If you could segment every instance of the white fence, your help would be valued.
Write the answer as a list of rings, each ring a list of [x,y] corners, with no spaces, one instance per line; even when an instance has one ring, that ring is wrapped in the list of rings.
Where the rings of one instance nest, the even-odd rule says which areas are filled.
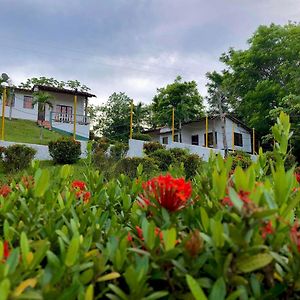
[[[177,142],[173,142],[165,146],[167,149],[176,148],[180,148],[189,150],[190,153],[195,154],[196,154],[203,159],[203,160],[208,161],[209,158],[211,153],[217,154],[221,154],[224,158],[224,150],[208,148],[200,146],[191,145]],[[127,155],[129,157],[141,157],[144,155],[143,148],[144,143],[148,143],[147,142],[139,140],[131,139],[129,141],[129,149]],[[252,160],[256,161],[256,157],[255,155],[251,155]]]
[[[37,151],[35,155],[34,159],[39,160],[52,160],[52,158],[49,153],[47,145],[43,145],[24,143],[20,143],[5,141],[0,141],[0,146],[7,147],[16,144],[22,144],[32,148],[36,150]],[[87,146],[87,142],[81,141],[81,158],[86,158],[87,156],[87,152],[86,150]]]

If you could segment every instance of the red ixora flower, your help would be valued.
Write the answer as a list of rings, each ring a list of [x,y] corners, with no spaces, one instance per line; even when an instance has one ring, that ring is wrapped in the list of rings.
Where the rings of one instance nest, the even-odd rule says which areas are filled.
[[[0,195],[4,196],[2,197],[7,197],[10,192],[12,191],[10,187],[9,186],[5,184],[6,185],[3,185],[0,189]]]
[[[71,187],[75,190],[75,194],[78,199],[82,199],[84,203],[88,203],[91,197],[91,193],[88,191],[87,190],[86,183],[82,181],[73,181]]]
[[[300,252],[300,239],[299,224],[297,219],[292,227],[291,226],[290,233],[290,238],[291,240],[297,247],[298,252]]]
[[[238,193],[239,198],[243,201],[244,205],[247,204],[249,204],[251,201],[249,197],[250,193],[251,192],[242,191],[242,190]],[[229,196],[225,196],[222,200],[222,204],[225,206],[228,205],[226,206],[232,207],[233,206],[233,202],[231,200]]]
[[[274,228],[272,227],[272,223],[273,222],[269,221],[265,223],[265,225],[260,228],[261,235],[263,239],[266,239],[267,236],[273,234],[274,232]]]
[[[10,252],[9,245],[8,241],[4,241],[3,244],[3,259],[6,260],[7,260],[8,256],[9,258]]]
[[[85,190],[86,188],[86,183],[82,181],[76,180],[72,182],[72,188],[81,190]]]
[[[300,173],[295,173],[295,177],[298,183],[300,183]]]
[[[139,203],[142,207],[146,206],[151,205],[151,200],[154,198],[160,205],[166,209],[171,212],[177,211],[185,207],[187,200],[191,197],[192,189],[191,183],[184,180],[184,178],[173,178],[170,174],[164,175],[166,176],[161,175],[150,180],[144,183],[143,184],[144,193],[140,196],[141,200]],[[152,205],[155,206],[154,202]]]

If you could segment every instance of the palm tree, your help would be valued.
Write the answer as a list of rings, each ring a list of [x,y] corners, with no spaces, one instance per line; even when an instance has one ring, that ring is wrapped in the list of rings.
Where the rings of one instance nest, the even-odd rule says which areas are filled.
[[[34,107],[37,103],[38,105],[38,120],[42,121],[42,123],[40,127],[40,140],[44,139],[43,138],[43,123],[45,120],[45,113],[46,105],[50,106],[49,107],[49,108],[53,108],[53,106],[50,100],[53,99],[53,96],[46,92],[37,92],[33,94],[33,98],[34,97],[32,104]]]

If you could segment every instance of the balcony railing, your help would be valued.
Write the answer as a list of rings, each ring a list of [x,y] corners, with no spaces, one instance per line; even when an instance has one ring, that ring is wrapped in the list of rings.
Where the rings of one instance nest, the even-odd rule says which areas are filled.
[[[68,123],[74,123],[74,114],[60,113],[52,112],[51,115],[51,119],[53,122]],[[82,125],[86,125],[90,124],[90,121],[88,117],[84,115],[80,115],[76,114],[76,123]]]

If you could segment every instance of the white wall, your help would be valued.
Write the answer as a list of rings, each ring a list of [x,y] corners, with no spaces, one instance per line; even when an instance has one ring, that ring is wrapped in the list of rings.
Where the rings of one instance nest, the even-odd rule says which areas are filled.
[[[6,147],[17,144],[22,144],[32,148],[36,150],[37,151],[35,155],[34,159],[39,160],[52,160],[52,158],[49,153],[47,145],[43,145],[24,143],[20,143],[4,141],[0,141],[0,146]],[[81,158],[86,158],[87,156],[87,142],[85,142],[81,141]]]
[[[29,109],[23,108],[24,98],[24,96],[32,96],[32,92],[25,93],[15,92],[15,102],[13,107],[12,108],[12,118],[18,119],[22,119],[34,121],[37,121],[38,115],[38,109],[37,104],[33,109]],[[5,109],[5,117],[9,117],[10,106],[6,106]],[[0,96],[0,100],[1,114],[2,116],[2,99]]]
[[[52,120],[52,127],[54,130],[56,129],[65,131],[71,133],[73,133],[74,129],[74,123],[55,122],[56,121]],[[90,128],[89,124],[87,125],[76,124],[76,135],[78,135],[80,136],[88,139],[89,138],[89,134]]]

